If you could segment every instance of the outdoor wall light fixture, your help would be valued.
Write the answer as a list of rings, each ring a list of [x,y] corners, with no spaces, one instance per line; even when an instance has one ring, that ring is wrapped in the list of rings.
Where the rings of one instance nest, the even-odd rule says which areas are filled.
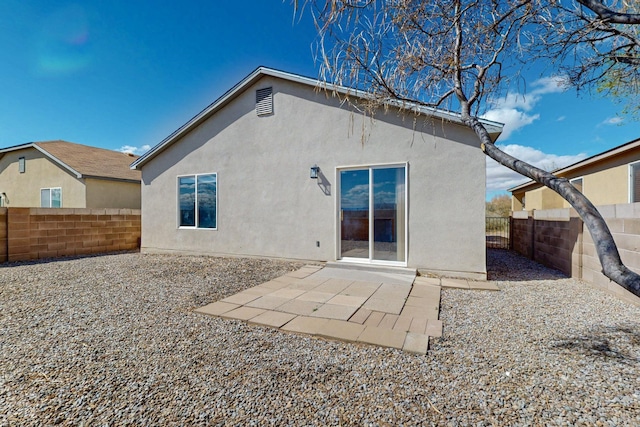
[[[313,179],[317,179],[320,168],[316,165],[315,165],[310,168],[310,178]]]

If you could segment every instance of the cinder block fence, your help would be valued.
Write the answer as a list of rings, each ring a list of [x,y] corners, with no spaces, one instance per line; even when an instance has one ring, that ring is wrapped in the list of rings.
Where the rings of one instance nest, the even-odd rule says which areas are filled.
[[[552,210],[517,211],[512,213],[511,235],[512,249],[521,254],[542,264],[559,270],[568,276],[576,278],[612,293],[625,300],[640,306],[640,299],[603,275],[601,266],[590,234],[574,209],[554,209]],[[640,273],[640,203],[601,206],[597,207],[613,235],[623,261],[633,271]]]
[[[124,209],[66,209],[22,208],[0,208],[0,262],[9,262],[92,254],[138,249],[140,245],[141,221],[140,210]]]

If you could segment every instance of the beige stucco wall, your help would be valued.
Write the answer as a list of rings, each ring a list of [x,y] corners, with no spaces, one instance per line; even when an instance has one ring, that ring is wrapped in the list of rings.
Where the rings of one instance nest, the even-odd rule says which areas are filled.
[[[542,187],[531,191],[526,192],[525,204],[526,210],[555,209],[562,208],[564,200],[556,193],[546,187]],[[512,205],[516,204],[512,199]],[[523,209],[521,205],[519,209]]]
[[[514,211],[518,211],[523,210],[524,206],[524,203],[526,203],[526,193],[524,192],[521,192],[517,193],[512,193],[511,204],[511,210]]]
[[[541,209],[542,203],[542,194],[540,190],[536,191],[537,190],[526,192],[525,201],[525,208],[529,210]]]
[[[86,190],[86,198],[87,208],[121,208],[140,209],[141,205],[140,198],[141,200],[140,184],[121,181],[85,178]]]
[[[629,164],[640,160],[640,148],[634,148],[622,154],[618,154],[582,167],[573,169],[569,173],[559,175],[568,179],[583,178],[583,193],[597,206],[629,203]],[[568,208],[569,204],[550,190],[541,188],[525,191],[520,191],[512,194],[512,210],[519,210],[523,208],[519,203],[522,194],[526,193],[526,210]],[[554,194],[548,197],[542,193]],[[561,202],[559,206],[556,201]]]
[[[472,131],[464,127],[421,118],[414,127],[413,118],[404,119],[394,112],[378,116],[375,121],[339,107],[339,102],[300,84],[269,77],[263,78],[194,130],[159,154],[142,168],[142,249],[146,251],[169,251],[262,256],[324,261],[337,259],[337,167],[408,162],[409,232],[408,266],[449,274],[486,275],[484,226],[485,158]],[[218,174],[218,230],[177,229],[177,175],[214,172]],[[274,94],[274,115],[258,117],[255,112],[255,90],[272,86]],[[320,167],[323,179],[309,179],[309,169],[314,163]],[[329,195],[318,184],[324,183]]]
[[[40,188],[62,187],[62,207],[69,208],[85,208],[85,185],[73,175],[62,169],[34,148],[27,149],[12,151],[4,154],[0,159],[0,193],[5,192],[7,196],[4,206],[11,207],[40,207]],[[25,157],[25,173],[19,173],[18,162],[19,157]]]
[[[628,164],[614,166],[609,169],[598,170],[582,175],[583,181],[583,193],[588,198],[596,205],[605,205],[627,203],[629,198],[629,168]],[[567,201],[563,201],[563,207],[568,208],[570,206]]]

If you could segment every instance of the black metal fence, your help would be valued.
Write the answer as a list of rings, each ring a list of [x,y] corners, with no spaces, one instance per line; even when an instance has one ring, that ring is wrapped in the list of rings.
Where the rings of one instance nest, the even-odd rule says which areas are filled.
[[[510,231],[510,217],[486,217],[486,245],[488,248],[509,249],[510,247],[509,241]]]

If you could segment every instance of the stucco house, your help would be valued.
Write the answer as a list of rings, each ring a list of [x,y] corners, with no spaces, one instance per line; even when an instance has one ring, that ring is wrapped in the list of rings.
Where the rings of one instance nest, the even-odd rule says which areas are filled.
[[[10,207],[95,208],[123,208],[140,209],[140,171],[131,170],[129,166],[138,157],[129,154],[58,140],[54,141],[33,142],[0,149],[0,206]]]
[[[391,105],[372,119],[351,106],[366,95],[349,88],[329,86],[316,80],[281,71],[260,67],[133,163],[131,167],[142,171],[142,251],[256,256],[409,267],[449,275],[486,278],[484,219],[485,191],[485,158],[475,134],[453,113],[413,106],[414,113],[402,113]],[[503,126],[487,121],[486,125],[496,139]]]
[[[632,203],[640,202],[640,139],[636,139],[568,166],[552,171],[557,176],[566,178],[596,206]],[[569,203],[552,190],[533,181],[529,181],[508,190],[512,195],[512,211],[528,210],[559,209],[569,207]]]

